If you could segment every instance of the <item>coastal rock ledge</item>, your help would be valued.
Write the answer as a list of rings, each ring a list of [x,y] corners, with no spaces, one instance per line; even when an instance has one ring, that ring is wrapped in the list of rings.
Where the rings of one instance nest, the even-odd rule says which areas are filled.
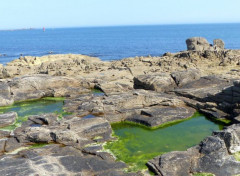
[[[114,157],[109,152],[104,150],[104,144],[114,140],[111,123],[120,122],[134,123],[150,128],[157,128],[172,123],[186,120],[198,111],[221,123],[228,121],[231,124],[220,131],[215,131],[196,146],[191,147],[186,151],[174,151],[158,156],[146,163],[148,167],[155,175],[166,176],[192,176],[206,173],[210,173],[216,176],[232,176],[240,174],[240,50],[225,49],[224,42],[219,39],[214,40],[212,45],[205,38],[195,37],[186,40],[188,50],[175,53],[166,53],[161,56],[127,58],[115,61],[102,61],[98,58],[81,55],[70,54],[66,55],[51,55],[39,57],[21,57],[9,63],[5,66],[0,65],[0,106],[9,106],[15,103],[28,100],[35,100],[46,97],[65,97],[63,111],[69,113],[61,118],[56,113],[50,114],[48,113],[28,116],[20,126],[14,123],[20,124],[17,112],[11,112],[0,114],[0,132],[0,175],[19,176],[37,175],[112,176],[132,176],[149,175],[146,171],[132,172],[126,172],[128,166]],[[10,131],[5,130],[15,125],[17,127]],[[6,110],[9,107],[1,107]]]

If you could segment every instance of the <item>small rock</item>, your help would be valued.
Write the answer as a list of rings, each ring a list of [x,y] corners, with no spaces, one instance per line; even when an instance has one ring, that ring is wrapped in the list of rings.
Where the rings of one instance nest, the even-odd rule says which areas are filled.
[[[15,150],[21,147],[23,145],[17,141],[16,138],[9,138],[6,142],[5,148],[5,152],[10,152]]]
[[[215,48],[224,49],[225,45],[223,41],[220,39],[216,39],[213,41],[213,45]]]
[[[17,113],[15,112],[7,112],[9,113],[0,114],[0,127],[3,127],[13,124],[17,118]]]

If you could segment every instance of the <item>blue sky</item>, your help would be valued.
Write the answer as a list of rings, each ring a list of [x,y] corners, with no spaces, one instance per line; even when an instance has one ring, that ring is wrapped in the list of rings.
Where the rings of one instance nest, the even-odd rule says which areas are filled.
[[[97,26],[133,25],[162,24],[181,24],[204,23],[231,23],[240,22],[240,0],[0,0],[0,29],[27,28],[31,27],[35,28],[44,27],[74,27]]]

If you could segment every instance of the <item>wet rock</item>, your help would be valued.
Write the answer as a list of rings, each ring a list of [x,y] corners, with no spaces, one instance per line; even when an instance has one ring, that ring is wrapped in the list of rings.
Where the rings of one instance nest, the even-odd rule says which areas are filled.
[[[17,113],[15,112],[7,112],[9,113],[0,114],[0,127],[3,127],[13,124],[17,118]]]
[[[143,109],[141,110],[141,114],[137,115],[131,116],[124,120],[142,124],[143,124],[150,127],[156,127],[167,123],[176,121],[183,120],[192,116],[194,116],[193,115],[195,111],[193,108],[185,107],[173,107],[155,106],[157,107]]]

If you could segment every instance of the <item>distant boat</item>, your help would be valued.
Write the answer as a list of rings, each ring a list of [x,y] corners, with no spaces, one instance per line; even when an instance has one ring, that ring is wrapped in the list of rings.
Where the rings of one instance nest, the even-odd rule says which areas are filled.
[[[45,27],[43,27],[43,32],[45,32]]]

